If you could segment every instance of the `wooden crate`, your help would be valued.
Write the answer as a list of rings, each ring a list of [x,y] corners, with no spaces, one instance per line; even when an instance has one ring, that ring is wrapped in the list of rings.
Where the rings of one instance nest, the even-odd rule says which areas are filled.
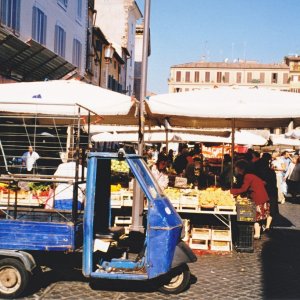
[[[230,250],[230,243],[231,242],[227,241],[212,240],[211,243],[210,249],[213,251],[224,251],[229,252]]]
[[[115,220],[114,226],[117,226],[124,227],[126,235],[127,234],[129,233],[129,227],[132,223],[132,217],[128,216],[117,216],[116,215]]]
[[[122,205],[125,206],[132,206],[133,204],[133,193],[131,192],[123,191],[121,195],[122,195]]]
[[[207,227],[204,227],[200,228],[193,228],[191,232],[191,237],[195,239],[205,239],[210,240],[211,238],[211,229]]]
[[[236,213],[236,206],[217,206],[216,209],[217,212],[232,213]]]
[[[120,192],[111,192],[111,199],[110,204],[111,202],[111,207],[117,208],[121,208],[123,206],[121,194]]]
[[[213,228],[211,232],[211,239],[214,241],[231,241],[231,233],[229,229],[223,228]]]
[[[191,249],[208,250],[208,240],[202,239],[198,239],[190,238],[189,245]]]

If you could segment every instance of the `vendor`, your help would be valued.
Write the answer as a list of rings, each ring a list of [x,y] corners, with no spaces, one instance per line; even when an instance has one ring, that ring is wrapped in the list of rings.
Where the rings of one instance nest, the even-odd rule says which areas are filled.
[[[270,211],[269,198],[265,186],[265,182],[261,179],[255,175],[249,173],[249,164],[246,160],[241,160],[235,163],[235,171],[238,175],[243,176],[243,182],[240,188],[231,189],[231,193],[236,196],[238,195],[245,194],[251,198],[254,202],[256,206],[256,221],[254,225],[254,231],[255,229],[254,238],[256,239],[260,239],[261,223],[267,219],[270,215]]]
[[[194,184],[192,185],[198,186],[200,177],[201,167],[201,160],[199,157],[195,157],[192,163],[188,164],[185,173],[185,175],[187,179],[188,184]]]
[[[29,174],[33,174],[36,163],[36,162],[40,157],[38,153],[34,151],[32,146],[29,146],[28,149],[28,151],[24,153],[22,157],[23,165],[24,166],[26,167],[26,173]]]

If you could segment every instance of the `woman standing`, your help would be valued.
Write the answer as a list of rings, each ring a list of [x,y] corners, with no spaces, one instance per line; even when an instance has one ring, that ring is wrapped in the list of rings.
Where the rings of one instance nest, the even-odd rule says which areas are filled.
[[[254,237],[256,239],[260,239],[261,225],[262,221],[266,220],[270,215],[270,211],[269,198],[265,186],[265,182],[257,176],[249,173],[249,166],[248,162],[244,160],[241,160],[236,163],[235,167],[235,171],[238,175],[243,176],[243,185],[239,188],[231,189],[231,193],[234,195],[248,194],[249,198],[252,199],[256,206],[256,221],[254,225],[254,232],[255,230]]]

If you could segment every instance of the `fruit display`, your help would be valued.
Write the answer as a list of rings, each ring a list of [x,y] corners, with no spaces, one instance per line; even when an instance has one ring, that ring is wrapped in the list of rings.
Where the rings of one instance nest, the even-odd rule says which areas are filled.
[[[244,206],[248,205],[252,205],[252,201],[248,198],[244,197],[242,197],[239,195],[236,199],[237,204],[242,205],[246,205]]]
[[[199,205],[203,207],[225,206],[235,206],[235,201],[233,197],[230,192],[231,191],[223,191],[222,189],[218,188],[207,188],[206,190],[200,191],[199,192]]]
[[[172,201],[173,200],[180,200],[180,199],[182,195],[181,190],[177,188],[173,188],[169,187],[168,188],[164,190],[164,194]]]
[[[111,186],[111,192],[117,192],[121,191],[122,187],[121,184],[114,184],[112,185]]]
[[[121,173],[129,173],[129,167],[126,161],[112,160],[111,168],[112,172]]]

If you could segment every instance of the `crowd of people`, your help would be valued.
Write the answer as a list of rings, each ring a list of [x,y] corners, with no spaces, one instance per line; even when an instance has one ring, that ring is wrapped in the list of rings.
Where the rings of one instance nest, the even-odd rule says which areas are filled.
[[[259,239],[262,231],[270,231],[272,222],[279,214],[278,203],[284,203],[287,197],[295,197],[300,196],[300,160],[299,153],[296,152],[292,154],[286,151],[280,154],[276,152],[272,153],[260,153],[251,149],[246,153],[243,154],[235,153],[234,161],[234,169],[232,166],[232,159],[229,154],[225,154],[222,163],[222,171],[217,173],[211,171],[206,159],[202,155],[200,149],[196,147],[189,150],[188,146],[182,146],[175,158],[173,150],[168,151],[164,146],[161,151],[157,153],[156,159],[153,149],[150,149],[147,154],[148,160],[157,162],[152,164],[152,169],[157,179],[162,182],[164,189],[168,184],[168,175],[171,169],[178,176],[186,178],[189,185],[198,188],[205,188],[216,185],[216,184],[224,189],[230,189],[234,196],[240,195],[251,199],[255,203],[256,209],[255,238]]]

